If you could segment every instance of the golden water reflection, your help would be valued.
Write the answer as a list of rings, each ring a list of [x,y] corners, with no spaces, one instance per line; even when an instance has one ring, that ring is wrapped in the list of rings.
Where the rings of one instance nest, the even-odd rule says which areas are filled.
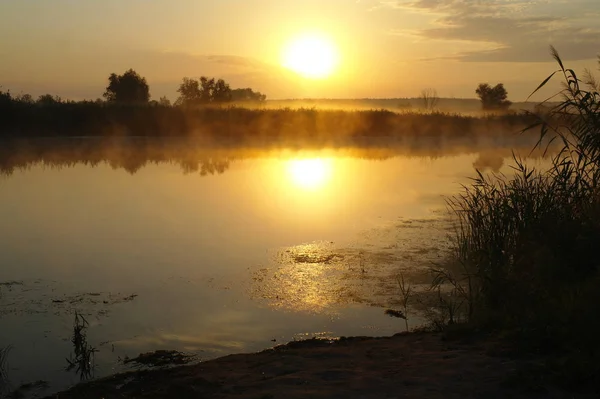
[[[429,285],[429,267],[444,258],[448,250],[448,234],[452,226],[447,216],[440,215],[423,219],[400,219],[363,233],[358,242],[342,245],[329,241],[312,242],[279,249],[272,254],[272,262],[251,272],[253,280],[249,295],[256,299],[265,300],[268,306],[277,309],[299,312],[334,314],[341,308],[356,304],[360,304],[378,307],[392,307],[400,304],[400,293],[396,278],[400,274],[406,276],[415,291],[425,291]]]
[[[286,168],[290,178],[293,183],[300,188],[310,190],[318,189],[326,185],[331,178],[333,173],[332,160],[330,159],[314,158],[308,158],[306,159],[292,159],[287,161]]]

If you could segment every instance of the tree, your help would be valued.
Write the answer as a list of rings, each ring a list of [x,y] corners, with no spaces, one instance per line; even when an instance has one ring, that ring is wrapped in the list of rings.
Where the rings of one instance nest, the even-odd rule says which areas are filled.
[[[482,103],[482,108],[485,110],[506,110],[511,104],[511,102],[507,100],[507,92],[502,83],[500,83],[493,87],[486,83],[481,83],[476,90],[476,93],[479,97]]]
[[[0,90],[0,105],[5,104],[11,103],[13,99],[9,89],[7,92],[2,92],[4,91]]]
[[[439,101],[439,96],[438,98],[437,90],[433,88],[426,88],[421,91],[420,99],[424,109],[432,111],[435,107]]]
[[[41,105],[51,105],[55,104],[63,102],[62,101],[62,99],[58,96],[53,96],[49,94],[46,94],[39,96],[36,102]]]
[[[201,94],[199,81],[185,77],[179,87],[177,91],[180,93],[180,97],[176,101],[175,105],[184,105],[186,106],[200,103]]]
[[[231,101],[232,97],[232,92],[230,86],[222,79],[216,80],[213,78],[209,78],[202,76],[198,80],[185,77],[177,90],[180,94],[180,95],[175,104],[187,106],[196,105],[202,105],[212,103],[222,103]]]
[[[264,102],[267,96],[259,92],[255,92],[250,88],[240,88],[238,89],[233,89],[231,92],[231,97],[232,101],[241,102]]]
[[[229,85],[223,79],[219,79],[214,85],[211,95],[211,101],[218,103],[230,102],[232,100],[231,89]]]
[[[21,94],[14,97],[15,101],[28,104],[33,104],[36,102],[35,101],[31,95],[26,93],[25,94]]]
[[[171,101],[165,96],[161,96],[158,102],[159,105],[167,107],[171,106]]]
[[[207,77],[202,76],[199,81],[200,85],[200,102],[203,104],[207,104],[211,102],[213,91],[215,84],[215,78],[208,79]]]
[[[117,75],[113,72],[109,77],[109,83],[103,96],[108,102],[128,104],[143,103],[148,103],[150,98],[149,87],[144,77],[142,77],[131,68],[122,75]]]

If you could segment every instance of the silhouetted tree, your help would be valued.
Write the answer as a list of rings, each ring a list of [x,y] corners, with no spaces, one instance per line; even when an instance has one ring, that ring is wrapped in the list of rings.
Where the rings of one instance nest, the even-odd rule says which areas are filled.
[[[184,77],[182,82],[177,90],[180,94],[179,98],[176,101],[175,105],[186,105],[184,106],[192,105],[200,103],[201,94],[199,81],[197,80]]]
[[[35,101],[31,95],[26,93],[25,94],[21,94],[16,96],[14,99],[19,102],[30,104],[36,103],[35,102]]]
[[[429,110],[433,110],[439,101],[439,97],[437,93],[437,90],[433,88],[422,89],[420,98],[424,109]]]
[[[211,96],[211,101],[218,103],[230,102],[232,99],[230,86],[222,79],[218,79],[214,85]]]
[[[57,96],[53,96],[49,94],[46,94],[39,96],[37,100],[37,104],[44,105],[50,105],[59,103],[63,102],[61,98]]]
[[[200,102],[204,104],[210,103],[212,98],[212,94],[214,89],[215,83],[215,78],[208,79],[207,77],[202,76],[200,79]]]
[[[3,92],[1,89],[0,92],[0,104],[6,104],[12,102],[12,97],[10,91],[10,90]]]
[[[238,89],[233,89],[231,92],[231,97],[232,101],[247,102],[264,102],[267,96],[259,92],[255,92],[250,88],[240,88]]]
[[[181,94],[180,95],[175,104],[187,106],[214,103],[221,103],[231,101],[231,90],[229,85],[222,79],[215,81],[215,79],[202,76],[199,80],[184,78],[177,91]]]
[[[162,96],[161,98],[160,96],[159,102],[158,100],[159,105],[164,106],[171,106],[171,102],[166,96]]]
[[[122,75],[117,75],[113,72],[109,77],[109,83],[103,96],[109,102],[132,104],[135,103],[148,103],[150,98],[149,87],[145,79],[132,69],[130,69]]]
[[[482,108],[485,110],[499,109],[502,110],[508,109],[511,104],[511,102],[507,100],[507,92],[502,83],[500,83],[493,87],[486,83],[479,84],[476,93],[479,97],[482,103]]]

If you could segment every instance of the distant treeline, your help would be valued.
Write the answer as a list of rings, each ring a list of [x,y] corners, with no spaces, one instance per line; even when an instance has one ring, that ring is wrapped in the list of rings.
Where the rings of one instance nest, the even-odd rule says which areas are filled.
[[[336,156],[383,160],[398,156],[435,158],[468,154],[480,154],[474,163],[474,167],[496,171],[502,166],[504,158],[510,157],[513,151],[528,155],[535,144],[537,137],[529,135],[498,135],[445,138],[441,136],[415,138],[405,137],[399,140],[392,138],[372,139],[359,144],[351,142],[323,147],[313,142],[303,143],[288,142],[269,145],[215,145],[202,139],[182,138],[64,138],[4,139],[0,145],[0,175],[8,176],[19,170],[24,170],[37,165],[53,168],[64,168],[79,165],[92,166],[107,165],[116,169],[123,169],[132,174],[149,164],[169,163],[179,165],[183,173],[197,173],[204,175],[221,174],[228,170],[231,163],[238,160],[280,156],[283,151],[289,157],[296,148],[301,148],[303,152],[317,150],[320,156]],[[530,156],[538,157],[542,152],[536,152]]]
[[[439,113],[395,113],[387,110],[347,111],[304,109],[253,109],[213,105],[203,106],[175,106],[156,104],[127,104],[104,102],[30,102],[0,99],[0,137],[79,136],[201,136],[219,139],[245,140],[260,139],[271,140],[294,137],[316,139],[332,139],[354,137],[395,136],[466,136],[500,130],[511,133],[516,131],[533,121],[531,116],[524,114],[511,114],[476,117]]]
[[[47,94],[35,99],[29,94],[16,95],[0,90],[0,137],[99,136],[201,136],[213,139],[240,142],[248,140],[276,140],[294,138],[317,140],[334,140],[365,137],[436,136],[466,136],[500,130],[512,133],[536,120],[527,113],[505,112],[511,103],[506,100],[506,91],[501,83],[493,87],[483,83],[476,89],[484,109],[502,111],[496,114],[487,114],[477,117],[439,112],[437,92],[433,89],[424,90],[420,99],[422,108],[426,113],[406,111],[409,107],[397,107],[393,109],[360,109],[273,108],[265,105],[266,95],[249,88],[233,89],[223,80],[203,76],[197,79],[184,77],[177,90],[180,95],[173,105],[166,97],[151,101],[150,89],[146,79],[131,68],[121,75],[110,74],[103,98],[95,101],[71,101]]]

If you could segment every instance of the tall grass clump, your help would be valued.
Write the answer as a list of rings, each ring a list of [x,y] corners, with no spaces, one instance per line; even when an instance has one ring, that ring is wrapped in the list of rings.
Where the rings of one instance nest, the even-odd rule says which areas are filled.
[[[457,221],[453,252],[449,268],[435,270],[434,287],[451,285],[461,293],[466,305],[464,310],[470,323],[480,328],[507,334],[516,345],[521,344],[520,352],[552,353],[559,367],[554,369],[564,381],[580,387],[599,371],[600,301],[600,99],[597,85],[590,73],[581,81],[573,70],[565,68],[556,50],[552,47],[552,54],[560,68],[541,83],[536,91],[548,83],[554,75],[562,75],[564,82],[560,103],[534,125],[541,133],[538,147],[554,141],[560,143],[560,151],[552,159],[551,166],[545,170],[532,169],[515,156],[514,174],[485,176],[481,173],[458,195],[448,200]]]

